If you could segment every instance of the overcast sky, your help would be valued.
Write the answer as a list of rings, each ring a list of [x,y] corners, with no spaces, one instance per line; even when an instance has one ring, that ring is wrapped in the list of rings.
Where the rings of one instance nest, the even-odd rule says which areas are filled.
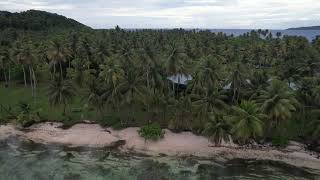
[[[0,0],[0,10],[5,10],[13,12],[31,9],[43,10],[60,14],[76,20],[94,28],[111,28],[118,24],[123,28],[175,28],[179,27],[186,28],[233,28],[250,29],[254,28],[275,29],[284,29],[290,27],[320,25],[320,0]]]

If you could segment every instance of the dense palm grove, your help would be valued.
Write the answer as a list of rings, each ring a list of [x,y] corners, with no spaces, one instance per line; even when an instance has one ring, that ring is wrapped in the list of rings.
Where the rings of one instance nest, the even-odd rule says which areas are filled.
[[[5,29],[1,31],[0,66],[2,88],[29,88],[34,101],[28,103],[17,119],[24,120],[30,118],[29,109],[37,104],[38,92],[39,87],[45,87],[48,102],[54,108],[60,108],[62,114],[67,117],[72,113],[71,101],[79,96],[83,105],[78,111],[93,111],[97,116],[97,121],[108,121],[108,112],[116,112],[124,115],[117,121],[122,127],[142,125],[148,123],[156,123],[177,131],[187,130],[206,135],[218,143],[231,137],[240,143],[271,141],[275,144],[284,145],[290,138],[308,143],[315,143],[320,137],[320,38],[310,42],[303,37],[273,36],[266,30],[253,31],[238,37],[228,36],[221,33],[216,34],[209,31],[201,31],[177,29],[171,30],[125,30],[118,27],[109,30],[69,29],[52,32]],[[173,83],[168,77],[181,74],[193,76],[185,88]],[[0,101],[1,106],[7,111],[6,102]],[[41,112],[31,113],[34,120]],[[139,120],[136,113],[142,114]]]

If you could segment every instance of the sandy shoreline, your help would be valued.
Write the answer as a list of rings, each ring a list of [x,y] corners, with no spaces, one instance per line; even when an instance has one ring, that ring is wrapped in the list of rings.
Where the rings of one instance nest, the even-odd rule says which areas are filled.
[[[147,141],[140,137],[137,131],[139,128],[129,128],[117,131],[110,128],[103,128],[96,124],[77,124],[67,130],[60,129],[61,124],[48,122],[34,125],[23,131],[19,130],[13,125],[0,126],[0,139],[5,139],[11,136],[17,136],[27,140],[31,140],[38,143],[55,143],[75,147],[86,146],[99,148],[106,147],[119,146],[119,150],[125,152],[130,152],[141,153],[151,155],[186,156],[209,157],[225,160],[236,159],[234,158],[280,161],[295,166],[320,170],[320,163],[319,154],[313,152],[307,151],[302,147],[296,146],[282,150],[270,149],[248,149],[232,145],[227,147],[217,147],[204,137],[195,135],[190,132],[174,133],[167,129],[163,139],[155,142]]]

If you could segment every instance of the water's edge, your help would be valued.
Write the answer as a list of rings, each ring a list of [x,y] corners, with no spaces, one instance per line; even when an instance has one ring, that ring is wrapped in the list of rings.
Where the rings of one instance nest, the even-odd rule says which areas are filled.
[[[220,162],[226,162],[238,159],[283,163],[292,166],[307,169],[314,171],[320,171],[320,165],[319,154],[297,147],[289,149],[280,150],[267,148],[263,149],[253,149],[236,146],[220,147],[216,147],[204,137],[194,135],[191,133],[181,133],[177,134],[167,130],[164,139],[156,142],[147,142],[137,134],[137,128],[128,128],[120,131],[116,131],[108,128],[102,128],[95,124],[79,124],[74,126],[67,130],[58,129],[58,124],[50,123],[42,123],[31,127],[22,131],[11,125],[0,126],[0,138],[4,142],[14,142],[18,139],[22,142],[29,144],[36,147],[46,146],[51,148],[58,147],[68,151],[70,150],[79,152],[84,151],[100,150],[118,152],[124,155],[146,156],[163,157],[195,157],[199,159],[210,160],[214,160]]]

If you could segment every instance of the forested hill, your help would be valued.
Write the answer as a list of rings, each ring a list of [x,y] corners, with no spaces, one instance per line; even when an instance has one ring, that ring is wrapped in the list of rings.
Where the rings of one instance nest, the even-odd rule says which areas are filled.
[[[290,28],[286,30],[320,30],[320,26],[310,26],[308,27],[304,27]]]
[[[82,24],[72,19],[67,18],[63,16],[56,14],[43,11],[33,10],[29,10],[23,12],[17,13],[13,13],[5,11],[0,11],[0,30],[2,30],[8,28],[12,28],[22,30],[30,30],[37,31],[53,29],[67,29],[80,28],[84,28],[88,29],[89,27]]]

